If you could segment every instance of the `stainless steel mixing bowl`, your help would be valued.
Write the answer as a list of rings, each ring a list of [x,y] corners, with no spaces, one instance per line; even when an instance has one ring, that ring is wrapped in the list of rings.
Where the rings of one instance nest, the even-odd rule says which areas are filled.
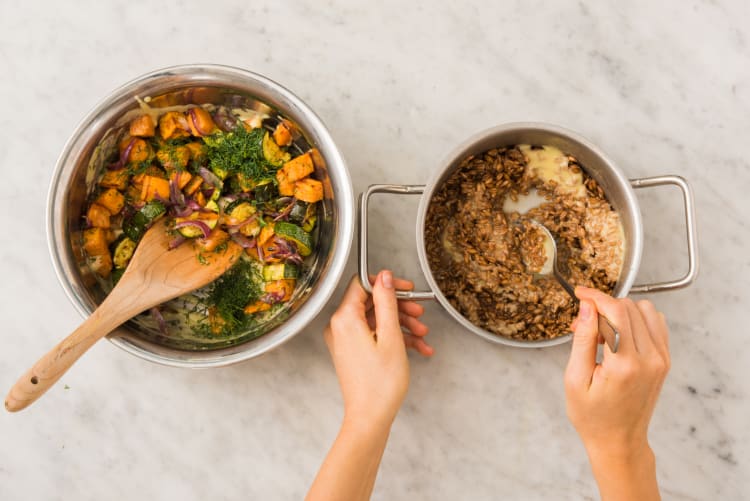
[[[577,158],[583,167],[601,186],[622,221],[625,239],[625,251],[623,269],[613,293],[614,297],[624,297],[630,292],[638,293],[671,290],[687,286],[696,278],[698,266],[695,223],[692,192],[686,180],[682,177],[670,175],[629,180],[603,152],[588,140],[572,131],[554,125],[541,123],[512,123],[481,131],[458,146],[434,172],[432,179],[425,185],[372,185],[360,198],[359,275],[365,288],[371,289],[367,278],[367,210],[369,198],[375,193],[416,194],[422,195],[418,209],[416,234],[418,255],[422,271],[431,290],[426,292],[400,292],[399,297],[419,300],[436,299],[464,327],[489,341],[519,347],[533,348],[556,345],[569,341],[572,335],[537,341],[521,341],[494,334],[469,321],[445,298],[434,279],[428,263],[425,247],[425,219],[432,196],[459,166],[463,158],[495,148],[520,144],[552,145]],[[643,222],[634,189],[668,184],[677,186],[683,194],[687,235],[688,272],[680,279],[652,284],[634,284],[641,260],[643,244]]]
[[[158,70],[135,79],[111,93],[83,119],[66,145],[57,163],[49,191],[47,225],[49,247],[55,269],[63,288],[77,310],[84,316],[89,315],[106,295],[88,268],[80,241],[83,208],[96,178],[97,166],[90,163],[97,144],[125,113],[138,107],[135,95],[164,105],[211,104],[253,109],[273,116],[277,113],[297,123],[308,146],[319,148],[326,165],[315,173],[323,183],[325,195],[319,220],[318,246],[312,258],[312,269],[294,300],[287,317],[278,320],[272,330],[263,336],[220,349],[180,349],[157,342],[140,326],[130,322],[108,336],[111,342],[124,350],[147,360],[167,365],[191,367],[215,367],[250,359],[279,345],[301,331],[320,311],[329,299],[340,279],[348,257],[354,228],[354,202],[351,181],[343,158],[323,123],[306,104],[284,87],[260,75],[244,70],[220,65],[184,65]]]

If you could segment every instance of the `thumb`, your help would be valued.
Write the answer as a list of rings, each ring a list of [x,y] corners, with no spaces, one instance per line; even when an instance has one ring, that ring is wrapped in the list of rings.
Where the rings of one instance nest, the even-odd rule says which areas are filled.
[[[566,370],[566,381],[574,386],[588,388],[592,379],[593,372],[596,366],[596,355],[598,343],[598,330],[597,313],[594,303],[583,299],[580,304],[578,317],[574,323],[575,331],[569,361]]]
[[[396,341],[403,345],[401,329],[400,328],[398,306],[392,272],[385,270],[379,273],[375,281],[373,288],[373,301],[378,341],[386,345],[390,344]]]

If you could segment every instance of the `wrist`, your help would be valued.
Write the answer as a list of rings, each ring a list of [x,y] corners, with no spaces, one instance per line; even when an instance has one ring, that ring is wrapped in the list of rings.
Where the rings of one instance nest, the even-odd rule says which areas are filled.
[[[594,475],[598,479],[607,476],[615,475],[621,478],[638,477],[644,471],[655,470],[655,456],[648,442],[644,441],[625,444],[609,444],[605,446],[598,446],[586,447]]]

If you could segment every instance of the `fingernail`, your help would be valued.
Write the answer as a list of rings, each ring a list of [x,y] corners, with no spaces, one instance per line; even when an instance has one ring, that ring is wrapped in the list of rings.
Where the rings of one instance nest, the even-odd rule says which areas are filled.
[[[588,320],[591,316],[592,312],[592,308],[587,301],[581,301],[579,309],[578,320],[584,321]]]
[[[381,277],[382,285],[387,289],[393,289],[393,280],[392,273],[387,270],[382,273]]]

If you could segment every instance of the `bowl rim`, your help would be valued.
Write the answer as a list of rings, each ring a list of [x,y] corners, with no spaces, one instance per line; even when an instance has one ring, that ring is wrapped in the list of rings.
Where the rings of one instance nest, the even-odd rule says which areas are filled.
[[[145,360],[172,367],[207,368],[224,366],[244,361],[271,351],[301,332],[324,308],[337,288],[347,264],[354,233],[354,198],[352,182],[345,160],[328,129],[317,114],[303,101],[288,89],[270,78],[249,70],[221,64],[198,63],[171,66],[150,71],[119,86],[104,96],[79,122],[64,145],[55,165],[48,189],[45,226],[49,253],[59,284],[74,307],[84,319],[93,312],[77,293],[77,287],[68,278],[62,254],[57,247],[65,234],[56,220],[56,210],[68,191],[59,187],[62,176],[67,172],[71,157],[80,154],[77,148],[89,129],[96,128],[97,119],[111,106],[111,102],[126,95],[134,96],[134,88],[152,80],[171,75],[198,75],[194,83],[201,84],[200,74],[205,74],[208,80],[225,76],[249,80],[266,88],[286,101],[304,116],[318,136],[320,148],[327,150],[326,161],[329,166],[336,165],[335,195],[341,206],[349,209],[338,211],[335,235],[328,267],[316,285],[316,289],[292,316],[268,333],[263,338],[283,327],[288,332],[270,342],[265,342],[261,350],[238,349],[254,340],[249,340],[230,347],[201,351],[189,351],[166,347],[139,337],[120,329],[106,336],[109,341],[125,351]],[[158,347],[158,353],[153,352],[152,347]]]

